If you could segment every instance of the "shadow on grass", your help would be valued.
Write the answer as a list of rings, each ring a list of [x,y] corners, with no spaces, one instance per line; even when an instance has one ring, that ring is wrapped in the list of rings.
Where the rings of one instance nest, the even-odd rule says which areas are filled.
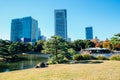
[[[82,60],[80,61],[75,61],[71,63],[74,64],[99,64],[104,62],[102,61],[98,61],[86,60]]]

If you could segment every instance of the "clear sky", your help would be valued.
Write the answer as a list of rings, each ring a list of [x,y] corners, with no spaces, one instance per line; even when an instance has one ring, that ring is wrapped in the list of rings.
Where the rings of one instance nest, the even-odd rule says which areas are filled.
[[[85,39],[85,27],[91,26],[93,27],[93,31],[94,37],[97,36],[100,40],[104,40],[107,38],[109,38],[110,39],[114,34],[119,33],[120,33],[120,0],[0,0],[0,38],[2,39],[6,39],[10,40],[10,39],[11,19],[18,18],[26,17],[27,16],[31,16],[38,21],[40,30],[41,28],[41,33],[47,37],[48,38],[50,38],[50,36],[54,35],[54,9],[67,9],[67,20],[68,36],[72,38],[72,40],[81,39]]]

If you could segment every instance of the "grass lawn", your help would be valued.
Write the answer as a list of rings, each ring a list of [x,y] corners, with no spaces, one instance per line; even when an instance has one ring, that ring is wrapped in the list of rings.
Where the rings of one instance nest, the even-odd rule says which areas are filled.
[[[49,67],[45,68],[34,68],[23,70],[14,71],[2,73],[0,73],[0,80],[120,80],[120,61],[103,61],[103,63],[87,63],[71,64],[63,64],[49,65]]]

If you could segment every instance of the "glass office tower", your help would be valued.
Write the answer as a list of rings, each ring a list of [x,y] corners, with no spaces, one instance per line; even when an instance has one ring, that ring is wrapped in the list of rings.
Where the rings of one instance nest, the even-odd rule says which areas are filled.
[[[56,36],[60,36],[64,39],[67,40],[67,13],[66,9],[59,9],[54,11],[55,19],[55,34]]]
[[[92,40],[93,38],[93,28],[91,27],[86,27],[86,39],[88,40]]]
[[[33,43],[37,41],[38,39],[38,21],[34,19],[31,17],[23,17],[25,18],[12,19],[11,26],[11,41],[16,42],[16,41],[31,42]]]

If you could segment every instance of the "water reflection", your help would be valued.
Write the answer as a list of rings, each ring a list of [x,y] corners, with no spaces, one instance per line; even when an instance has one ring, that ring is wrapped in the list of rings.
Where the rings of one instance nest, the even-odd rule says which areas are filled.
[[[28,60],[17,62],[4,63],[0,64],[0,72],[7,72],[15,70],[19,70],[31,68],[33,67],[40,62],[45,62],[48,60],[45,58],[39,56],[41,55],[37,54],[30,54],[26,57],[28,57]],[[3,67],[3,65],[4,65],[4,66]]]

